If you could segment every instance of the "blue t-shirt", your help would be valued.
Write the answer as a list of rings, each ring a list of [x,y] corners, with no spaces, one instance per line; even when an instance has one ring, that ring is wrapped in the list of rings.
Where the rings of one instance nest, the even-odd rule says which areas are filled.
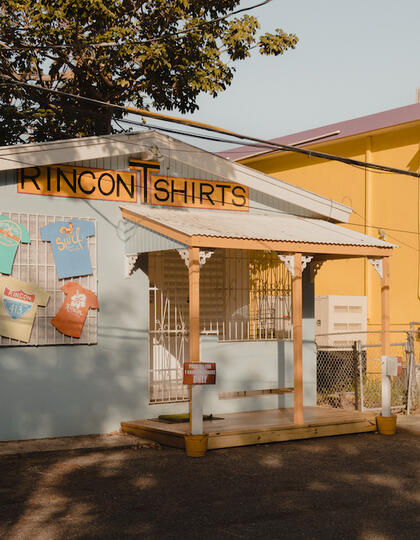
[[[59,279],[88,275],[92,274],[92,269],[87,242],[87,237],[95,235],[95,226],[93,222],[75,219],[67,222],[61,221],[45,226],[40,229],[42,241],[50,241],[56,267],[57,274]]]
[[[14,260],[19,243],[30,243],[30,238],[28,230],[22,224],[13,222],[10,218],[0,215],[0,272],[4,274],[11,274]]]

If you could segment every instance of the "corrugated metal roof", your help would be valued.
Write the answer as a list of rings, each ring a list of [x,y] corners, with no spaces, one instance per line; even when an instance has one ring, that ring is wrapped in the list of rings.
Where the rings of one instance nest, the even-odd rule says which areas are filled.
[[[252,214],[245,212],[184,209],[168,209],[129,205],[124,208],[139,215],[176,230],[189,236],[198,236],[293,242],[300,242],[392,248],[393,244],[345,228],[320,219],[305,218],[284,214],[270,213]]]
[[[42,166],[63,163],[73,163],[120,156],[136,156],[139,152],[146,151],[154,147],[158,148],[163,160],[169,163],[173,160],[177,160],[187,167],[198,169],[204,174],[208,172],[210,180],[214,176],[230,182],[236,182],[295,207],[294,213],[299,213],[300,208],[314,216],[347,223],[353,209],[343,204],[275,178],[238,163],[234,163],[210,152],[154,131],[146,131],[139,133],[87,137],[58,141],[15,145],[0,147],[0,172],[32,166]],[[165,174],[169,173],[165,168]]]

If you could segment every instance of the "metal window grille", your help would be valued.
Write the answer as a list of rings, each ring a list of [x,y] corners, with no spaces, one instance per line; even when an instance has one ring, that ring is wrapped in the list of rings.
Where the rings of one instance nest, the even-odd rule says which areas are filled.
[[[149,398],[151,403],[178,402],[188,400],[188,387],[183,385],[183,367],[184,361],[188,361],[189,354],[188,341],[188,274],[185,264],[177,252],[163,252],[149,255],[149,262],[148,266],[150,286],[149,345]]]
[[[97,310],[89,310],[80,339],[66,336],[58,331],[50,322],[60,308],[66,296],[61,288],[66,282],[73,281],[97,294],[97,242],[96,235],[87,238],[88,246],[91,259],[93,275],[58,280],[50,242],[42,241],[40,231],[43,226],[59,221],[70,221],[74,219],[85,219],[65,216],[51,216],[34,214],[7,212],[0,212],[12,220],[25,226],[29,231],[31,244],[19,244],[14,262],[11,276],[22,281],[28,281],[36,284],[50,294],[50,298],[46,307],[38,306],[29,342],[25,343],[6,337],[0,337],[0,346],[28,346],[51,345],[93,344],[97,343]],[[95,223],[95,219],[86,219]]]
[[[288,271],[275,253],[234,250],[216,250],[200,270],[200,322],[202,335],[215,335],[219,341],[233,341],[282,340],[291,339],[292,332],[291,319],[291,279]],[[183,384],[183,365],[189,358],[188,298],[189,292],[188,269],[180,255],[175,250],[149,254],[150,307],[149,338],[150,347],[149,362],[149,395],[151,403],[159,403],[188,400],[188,389]]]
[[[274,252],[231,250],[221,250],[216,252],[206,265],[202,268],[200,293],[201,303],[201,330],[203,334],[216,334],[220,341],[251,341],[268,340],[280,341],[292,339],[291,308],[291,276],[284,264]]]

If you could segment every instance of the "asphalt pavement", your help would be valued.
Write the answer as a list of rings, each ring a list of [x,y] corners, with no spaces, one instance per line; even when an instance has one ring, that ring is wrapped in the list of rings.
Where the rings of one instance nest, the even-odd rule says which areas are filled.
[[[104,446],[98,438],[96,449],[91,439],[85,447],[66,449],[64,443],[48,450],[34,447],[27,451],[0,453],[0,537],[9,539],[118,538],[173,539],[298,538],[383,540],[394,539],[416,539],[420,535],[420,416],[399,421],[397,434],[393,436],[370,433],[322,438],[212,451],[203,458],[188,458],[182,450],[144,445],[135,438]]]

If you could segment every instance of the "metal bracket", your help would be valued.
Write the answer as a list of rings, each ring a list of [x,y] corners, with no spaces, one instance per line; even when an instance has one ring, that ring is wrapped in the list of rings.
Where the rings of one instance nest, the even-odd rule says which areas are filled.
[[[200,250],[199,253],[199,264],[200,268],[205,265],[208,259],[213,255],[214,251],[204,251]],[[189,249],[187,248],[185,249],[179,249],[177,250],[179,254],[184,261],[188,269],[189,267]]]
[[[126,255],[125,258],[125,268],[124,277],[127,278],[131,277],[134,273],[139,267],[138,265],[140,254],[133,254],[131,255]]]
[[[319,271],[325,261],[326,260],[314,260],[310,265],[310,282],[312,282],[313,283],[315,278]]]
[[[381,278],[383,278],[383,262],[382,258],[368,258],[369,263],[371,264]]]
[[[302,267],[302,272],[304,271],[307,266],[312,260],[315,257],[313,256],[308,256],[302,255],[301,263]]]
[[[292,276],[294,276],[294,255],[287,255],[277,254],[281,261],[284,262],[284,263],[286,267],[289,271]]]

